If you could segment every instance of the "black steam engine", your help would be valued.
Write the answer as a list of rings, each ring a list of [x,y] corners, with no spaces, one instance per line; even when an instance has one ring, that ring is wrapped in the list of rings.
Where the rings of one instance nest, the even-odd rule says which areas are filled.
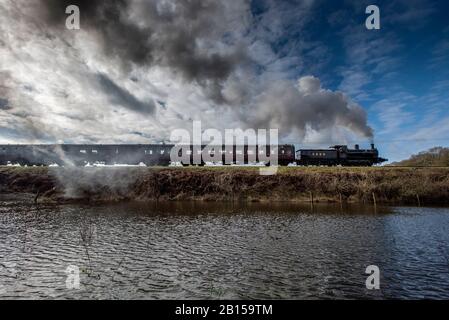
[[[129,165],[168,166],[171,162],[170,154],[174,145],[160,144],[134,145],[65,145],[0,145],[0,165],[20,165],[35,166],[63,165],[84,166],[90,164],[111,165],[124,164]],[[337,145],[327,149],[303,149],[295,150],[295,145],[278,145],[278,165],[285,166],[293,164],[304,166],[371,166],[387,161],[379,156],[378,150],[372,144],[370,149],[360,149],[357,144],[354,149],[350,149],[345,145]],[[228,148],[224,147],[215,148],[213,152],[220,152],[222,156],[221,164],[249,164],[262,162],[267,157],[262,157],[265,152],[265,156],[273,152],[269,147],[260,151],[257,147],[239,146],[232,146]],[[180,164],[189,165],[196,162],[192,161],[194,149],[191,147],[189,160]],[[201,161],[201,165],[206,164]]]
[[[323,149],[319,150],[313,149],[301,149],[297,151],[297,163],[300,165],[322,165],[333,166],[337,165],[348,166],[370,166],[384,162],[389,160],[379,157],[378,151],[372,143],[371,145],[371,149],[361,149],[356,144],[354,149],[350,149],[345,145],[338,145],[330,147],[330,149]]]

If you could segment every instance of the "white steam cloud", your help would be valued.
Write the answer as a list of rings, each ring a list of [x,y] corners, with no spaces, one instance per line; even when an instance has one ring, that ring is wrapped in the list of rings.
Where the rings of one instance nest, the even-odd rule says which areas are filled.
[[[67,1],[63,0],[15,1],[0,0],[0,120],[0,143],[151,143],[169,140],[171,129],[191,127],[191,120],[201,120],[205,126],[219,129],[243,127],[262,128],[278,128],[282,136],[299,142],[312,139],[340,139],[347,133],[369,138],[373,136],[364,109],[342,93],[323,89],[318,77],[306,76],[295,82],[289,72],[292,62],[300,70],[299,56],[280,56],[273,47],[273,40],[282,35],[285,21],[306,21],[314,1],[308,1],[292,9],[277,1],[267,0],[266,12],[256,17],[249,0],[225,1],[199,0],[121,0],[115,1],[85,0]],[[79,4],[81,12],[81,31],[65,30],[65,4]]]

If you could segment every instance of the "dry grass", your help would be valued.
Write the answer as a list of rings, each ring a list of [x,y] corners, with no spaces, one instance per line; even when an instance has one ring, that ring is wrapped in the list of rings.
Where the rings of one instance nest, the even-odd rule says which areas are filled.
[[[75,186],[80,189],[78,200],[103,201],[117,200],[205,200],[209,201],[226,200],[259,201],[309,201],[312,194],[315,201],[325,201],[336,202],[340,201],[372,203],[374,194],[378,203],[424,205],[449,204],[449,168],[406,168],[384,167],[363,168],[353,167],[281,167],[277,175],[269,176],[261,176],[257,167],[190,167],[188,168],[125,168],[118,170],[106,168],[93,172],[80,168],[78,173],[69,175],[71,188]],[[41,200],[62,201],[74,200],[67,198],[67,181],[61,181],[59,173],[68,169],[60,168],[22,168],[0,167],[0,192],[6,193],[11,192],[41,193]],[[126,180],[126,188],[117,187],[125,176],[130,176]],[[77,179],[83,183],[76,184]]]

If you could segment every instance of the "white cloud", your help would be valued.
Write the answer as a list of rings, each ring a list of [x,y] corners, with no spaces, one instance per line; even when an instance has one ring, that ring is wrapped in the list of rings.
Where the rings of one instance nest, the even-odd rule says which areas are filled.
[[[321,134],[329,138],[337,137],[336,130],[342,135],[367,132],[366,115],[361,107],[342,94],[321,88],[319,78],[301,78],[299,91],[292,76],[305,68],[298,53],[326,57],[326,47],[321,44],[304,41],[293,41],[286,45],[281,55],[273,49],[272,44],[292,22],[301,27],[309,20],[314,1],[305,1],[293,8],[284,2],[268,1],[270,9],[257,18],[251,17],[247,0],[220,3],[219,10],[206,10],[203,16],[197,16],[198,11],[186,12],[181,5],[181,16],[170,16],[174,9],[160,4],[170,2],[134,0],[124,19],[134,27],[152,29],[151,37],[145,45],[152,49],[153,56],[132,56],[133,60],[123,59],[130,54],[137,54],[136,43],[132,43],[131,53],[123,52],[124,48],[107,46],[105,42],[111,41],[112,35],[101,35],[100,31],[88,25],[76,32],[44,24],[34,13],[42,11],[38,4],[21,0],[0,3],[0,56],[0,72],[5,83],[0,83],[0,98],[8,101],[8,107],[0,109],[0,142],[50,142],[145,143],[167,140],[173,128],[189,128],[192,120],[202,120],[205,127],[226,128],[244,127],[256,123],[281,127],[286,136],[315,140]],[[241,49],[248,57],[249,63],[235,62],[233,54]],[[196,35],[191,43],[171,38],[191,33]],[[186,44],[198,46],[185,52],[197,54],[194,58],[181,56]],[[158,13],[146,18],[152,7],[147,5],[157,3]],[[165,48],[180,43],[178,55],[169,56],[173,48]],[[119,39],[119,44],[131,45],[127,39]],[[223,101],[217,102],[217,90]],[[215,62],[224,68],[222,74]],[[269,114],[275,114],[271,120],[265,117]],[[160,22],[156,19],[173,19]],[[204,1],[194,1],[194,5]]]

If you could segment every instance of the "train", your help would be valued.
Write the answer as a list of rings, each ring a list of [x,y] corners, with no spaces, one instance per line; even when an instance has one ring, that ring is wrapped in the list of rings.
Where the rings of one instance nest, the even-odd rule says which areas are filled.
[[[173,164],[170,154],[175,145],[167,144],[55,144],[42,145],[9,144],[0,146],[0,165],[43,166],[54,166],[119,165],[118,164],[156,166],[168,166]],[[277,160],[277,165],[284,166],[292,165],[303,166],[371,166],[380,164],[389,160],[380,157],[377,149],[373,143],[370,149],[361,149],[357,144],[352,150],[346,145],[338,145],[332,146],[327,149],[296,149],[294,144],[283,144],[277,146],[278,155]],[[216,164],[227,164],[244,165],[260,163],[267,165],[273,164],[264,160],[274,149],[269,146],[261,150],[256,146],[234,146],[209,147],[208,152],[217,152],[221,153]],[[195,151],[199,153],[204,152],[204,146],[197,148],[193,146],[187,146],[187,151],[183,161],[177,164],[188,166],[195,163],[194,158]],[[207,163],[202,160],[196,165],[206,165]],[[181,157],[183,151],[178,151]]]
[[[300,165],[322,165],[333,166],[337,165],[348,166],[371,166],[383,163],[389,160],[378,156],[379,152],[373,143],[370,149],[361,149],[356,143],[354,149],[350,149],[345,145],[337,145],[333,146],[328,149],[301,149],[297,151],[297,163]]]

